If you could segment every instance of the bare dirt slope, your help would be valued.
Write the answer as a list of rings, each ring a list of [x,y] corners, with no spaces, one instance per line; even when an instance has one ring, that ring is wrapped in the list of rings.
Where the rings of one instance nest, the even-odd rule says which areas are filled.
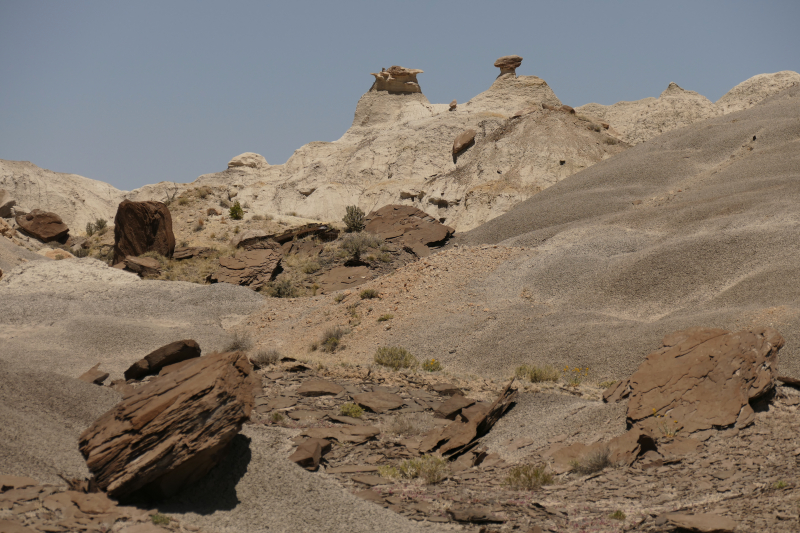
[[[369,363],[379,345],[407,346],[420,359],[437,358],[448,371],[506,378],[522,363],[590,368],[595,381],[627,377],[666,333],[692,326],[720,327],[735,330],[754,324],[773,325],[788,338],[781,356],[781,372],[800,375],[797,359],[800,285],[797,202],[800,194],[800,88],[793,88],[751,109],[674,131],[565,179],[503,215],[457,238],[455,246],[366,285],[380,290],[381,300],[360,300],[356,292],[338,304],[332,297],[318,297],[300,302],[272,301],[248,320],[265,346],[331,364],[347,361]],[[331,355],[309,351],[309,344],[330,325],[350,325],[352,332],[344,337],[345,348]],[[384,313],[394,315],[390,321],[377,322]]]

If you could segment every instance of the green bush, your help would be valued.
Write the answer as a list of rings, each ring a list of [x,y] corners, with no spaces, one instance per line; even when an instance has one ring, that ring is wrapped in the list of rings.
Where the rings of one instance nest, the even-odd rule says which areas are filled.
[[[400,347],[380,347],[376,352],[374,359],[375,363],[395,370],[399,370],[403,368],[416,368],[418,365],[418,361],[413,355],[404,348]]]
[[[366,224],[365,221],[365,214],[361,209],[354,205],[346,206],[346,213],[342,220],[346,226],[346,230],[348,233],[364,231],[363,230]]]
[[[554,478],[552,474],[546,471],[546,466],[520,465],[511,468],[510,472],[504,483],[516,490],[534,490],[540,488],[541,486],[553,484]]]
[[[617,510],[608,517],[615,520],[625,521],[626,517],[626,516],[624,512],[620,510]]]
[[[164,514],[156,513],[151,516],[151,520],[154,525],[168,525],[170,522],[170,518]]]
[[[361,418],[364,411],[359,405],[349,402],[342,405],[340,409],[340,414],[344,416],[355,418]]]
[[[244,215],[244,211],[237,199],[230,208],[229,213],[230,218],[234,220],[241,220]]]
[[[98,234],[102,235],[106,232],[107,228],[107,222],[104,218],[99,218],[95,220],[94,224],[95,230]]]

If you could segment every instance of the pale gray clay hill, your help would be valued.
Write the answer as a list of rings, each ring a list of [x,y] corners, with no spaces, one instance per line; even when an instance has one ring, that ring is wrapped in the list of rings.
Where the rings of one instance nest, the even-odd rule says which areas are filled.
[[[224,172],[202,176],[193,184],[155,184],[128,193],[83,177],[46,171],[28,163],[0,162],[0,532],[432,532],[787,532],[800,530],[797,471],[800,448],[800,333],[800,218],[800,89],[794,72],[755,76],[715,103],[672,84],[657,101],[611,106],[566,107],[540,77],[516,75],[523,58],[506,55],[495,62],[500,74],[488,90],[465,103],[430,104],[423,94],[424,73],[396,66],[373,73],[375,85],[359,100],[352,127],[337,142],[306,144],[281,166],[250,152],[233,158]],[[245,212],[232,217],[236,200]]]

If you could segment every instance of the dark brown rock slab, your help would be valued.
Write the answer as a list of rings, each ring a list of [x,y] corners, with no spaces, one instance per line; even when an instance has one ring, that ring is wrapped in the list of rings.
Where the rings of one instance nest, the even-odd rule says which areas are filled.
[[[365,283],[373,278],[373,274],[369,267],[363,266],[337,266],[323,273],[317,278],[317,282],[326,294],[327,293],[346,288],[354,287]]]
[[[458,522],[475,523],[500,523],[505,522],[505,520],[495,515],[487,508],[475,506],[476,507],[470,507],[458,509],[451,509],[446,512],[452,517],[453,520]]]
[[[105,380],[109,377],[109,373],[103,372],[99,370],[100,363],[99,363],[93,367],[79,377],[78,379],[91,383],[98,385],[102,385]]]
[[[213,249],[206,247],[176,247],[173,254],[172,258],[176,260],[182,260],[194,258],[206,258],[211,257],[214,253]]]
[[[410,206],[392,205],[387,205],[367,215],[365,231],[376,234],[388,241],[400,245],[409,250],[419,257],[424,257],[431,254],[431,247],[441,246],[454,233],[454,229],[441,223],[429,215],[418,209]]]
[[[318,468],[321,457],[331,450],[331,442],[325,439],[313,438],[309,438],[300,443],[295,451],[289,458],[289,460],[310,471],[314,471]]]
[[[15,217],[16,223],[23,232],[43,242],[66,242],[69,235],[69,228],[63,221],[60,216],[55,213],[45,211],[38,209],[34,209],[29,213]]]
[[[325,396],[327,395],[334,396],[344,392],[344,388],[338,384],[325,380],[313,379],[304,382],[298,389],[297,392],[300,396],[311,397]]]
[[[470,399],[460,395],[454,395],[444,402],[435,410],[434,415],[437,417],[453,420],[457,415],[461,413],[462,409],[469,407],[475,404],[475,400]],[[488,408],[486,410],[488,413]]]
[[[219,259],[219,269],[208,277],[208,281],[212,283],[222,282],[254,288],[259,288],[268,282],[277,272],[281,262],[282,254],[277,244],[273,242],[268,247],[241,251],[230,257],[223,257]]]
[[[476,130],[472,129],[468,129],[458,135],[454,140],[452,149],[452,153],[454,156],[465,150],[473,145],[475,141]]]
[[[709,514],[698,514],[671,513],[661,516],[671,525],[682,530],[698,533],[733,533],[738,523],[730,518],[720,515],[708,513]]]
[[[382,485],[390,483],[388,480],[379,476],[375,475],[363,474],[365,475],[357,475],[350,478],[355,482],[361,483],[365,485],[371,486]]]
[[[455,385],[448,383],[438,383],[431,386],[430,389],[437,394],[443,396],[464,395],[461,389]]]
[[[219,460],[230,442],[239,432],[243,423],[249,419],[254,403],[254,392],[261,386],[245,354],[235,352],[209,355],[198,359],[193,363],[142,386],[93,423],[79,438],[79,447],[99,487],[116,500],[139,492],[156,499],[167,497],[205,475]]]
[[[403,406],[405,402],[401,396],[391,393],[378,391],[376,392],[370,392],[353,395],[353,400],[359,405],[366,408],[375,413],[382,413],[390,410],[399,408]]]
[[[127,256],[124,260],[124,269],[137,274],[141,277],[148,276],[154,277],[160,275],[161,271],[161,264],[157,259],[150,257],[145,257]]]
[[[777,377],[778,351],[784,344],[784,338],[773,328],[759,328],[736,332],[707,328],[692,328],[667,335],[662,341],[662,348],[650,354],[630,378],[608,389],[603,395],[607,402],[628,399],[627,417],[629,426],[637,425],[657,435],[659,425],[666,424],[672,430],[679,430],[683,436],[710,429],[734,426],[741,429],[754,421],[754,412],[750,403],[774,389]]]
[[[141,360],[135,363],[125,371],[124,376],[126,380],[140,380],[146,376],[158,374],[163,368],[191,359],[200,357],[201,353],[201,349],[196,341],[189,339],[185,339],[170,343],[155,350],[147,355]]]
[[[333,439],[339,442],[350,442],[357,443],[364,442],[380,434],[380,429],[373,426],[353,426],[351,427],[343,426],[338,427],[324,428],[307,428],[300,434],[312,438]]]
[[[176,244],[172,226],[171,213],[165,204],[155,201],[133,202],[126,199],[119,204],[114,221],[114,264],[122,262],[127,256],[139,256],[150,251],[154,251],[166,257],[172,257]]]
[[[37,480],[28,477],[7,475],[0,475],[0,492],[5,492],[9,490],[35,486],[39,484]]]
[[[373,472],[377,472],[379,469],[379,467],[372,465],[344,465],[336,467],[329,468],[325,471],[328,473],[350,473]]]

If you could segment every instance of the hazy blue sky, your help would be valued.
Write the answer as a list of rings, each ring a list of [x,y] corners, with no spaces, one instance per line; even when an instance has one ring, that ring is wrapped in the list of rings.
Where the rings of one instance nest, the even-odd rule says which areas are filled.
[[[75,173],[128,189],[163,180],[189,182],[201,174],[223,170],[230,158],[247,150],[263,154],[272,165],[285,162],[295,149],[310,141],[335,141],[349,127],[357,101],[374,80],[369,74],[394,64],[426,71],[418,77],[424,94],[433,103],[464,102],[490,86],[499,71],[492,64],[499,55],[518,54],[525,58],[517,74],[542,76],[564,103],[575,106],[590,102],[610,103],[659,95],[671,81],[716,100],[738,83],[758,73],[800,69],[800,1],[641,1],[500,2],[344,1],[72,1],[0,1],[0,159],[27,160],[50,170]]]

